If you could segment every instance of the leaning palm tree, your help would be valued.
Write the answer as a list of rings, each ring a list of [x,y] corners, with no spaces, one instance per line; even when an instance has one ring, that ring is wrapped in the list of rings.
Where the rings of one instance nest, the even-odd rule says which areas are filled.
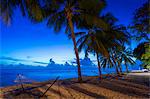
[[[79,56],[77,47],[75,34],[74,32],[74,28],[75,26],[80,27],[79,24],[83,22],[83,20],[86,25],[90,25],[95,24],[95,26],[106,28],[106,27],[105,23],[98,18],[98,16],[100,12],[103,8],[105,5],[105,1],[103,0],[64,0],[63,2],[55,3],[60,5],[59,6],[55,6],[51,9],[55,12],[50,14],[46,12],[45,15],[46,18],[48,18],[47,25],[50,26],[54,26],[55,31],[58,32],[63,27],[61,26],[66,26],[66,33],[70,33],[71,37],[72,40],[74,45],[74,49],[76,57],[78,69],[78,81],[80,82],[82,81],[80,65]],[[45,4],[47,5],[43,8],[47,11],[49,10],[49,8],[54,4],[52,3],[48,4]]]
[[[114,45],[112,41],[113,38],[114,40],[114,37],[113,36],[117,34],[113,34],[113,35],[109,32],[108,32],[111,24],[104,19],[106,17],[103,16],[98,17],[102,19],[102,21],[106,22],[106,23],[108,26],[108,28],[106,29],[102,27],[96,27],[96,26],[92,24],[88,25],[83,22],[84,23],[80,23],[80,26],[83,27],[89,31],[87,32],[79,32],[75,34],[79,38],[77,42],[79,52],[81,52],[83,48],[85,50],[85,54],[87,57],[88,53],[92,53],[92,54],[96,55],[96,57],[98,68],[99,74],[99,78],[102,79],[102,73],[101,69],[100,56],[107,57],[109,57],[109,54],[107,49],[111,46],[115,46]],[[107,19],[115,21],[117,19],[113,18],[115,17],[109,16],[111,14],[110,13],[106,14],[107,15],[105,16],[110,18]]]
[[[106,57],[110,56],[108,54],[108,52],[106,46],[108,41],[106,42],[106,39],[104,35],[100,30],[95,30],[94,32],[94,29],[89,30],[86,34],[86,32],[80,32],[75,34],[76,36],[80,35],[80,37],[77,42],[79,52],[81,52],[83,48],[85,51],[85,56],[87,56],[89,52],[90,53],[94,53],[92,54],[96,55],[97,62],[99,74],[99,78],[102,79],[102,74],[101,67],[99,59],[100,54],[101,54]],[[106,43],[104,44],[105,41]]]
[[[125,27],[122,25],[117,25],[115,24],[117,20],[115,17],[114,17],[109,13],[105,15],[104,14],[103,18],[106,22],[110,24],[110,29],[109,29],[106,31],[105,32],[110,35],[108,36],[110,37],[109,40],[111,40],[111,47],[110,45],[108,49],[109,51],[109,57],[107,58],[103,57],[105,58],[101,60],[103,60],[103,66],[106,67],[106,65],[110,66],[110,67],[114,66],[118,75],[121,74],[119,73],[123,71],[121,71],[120,63],[121,65],[120,60],[117,53],[115,52],[120,49],[120,48],[123,43],[127,43],[127,44],[129,43],[129,39],[128,39],[130,35],[129,34],[127,31],[126,27]],[[119,71],[120,68],[120,72]]]
[[[86,49],[85,50],[87,56],[88,52],[90,53],[92,53],[96,54],[97,61],[98,65],[99,75],[100,79],[102,78],[101,75],[101,64],[99,59],[101,55],[102,56],[106,59],[105,60],[107,59],[113,63],[115,64],[114,66],[118,65],[116,63],[116,59],[114,57],[113,62],[110,59],[110,57],[108,49],[113,48],[116,46],[121,45],[119,44],[127,40],[126,32],[124,32],[124,27],[120,25],[118,26],[114,25],[117,19],[113,17],[110,13],[107,14],[101,17],[108,25],[109,23],[109,27],[106,31],[105,29],[93,26],[93,28],[91,28],[91,25],[86,27],[88,30],[88,32],[82,32],[76,33],[76,36],[79,36],[79,38],[77,42],[79,52],[81,52],[82,49]],[[118,69],[118,67],[116,67],[117,73],[119,72]],[[82,24],[80,24],[82,27],[83,22]]]
[[[113,48],[113,49],[118,46],[120,46],[119,42],[116,40],[119,40],[119,35],[114,33],[118,33],[119,32],[115,32],[112,34],[113,33],[106,31],[96,30],[92,29],[94,30],[89,30],[88,33],[84,32],[82,32],[76,33],[76,36],[80,36],[80,37],[77,42],[79,52],[81,52],[82,49],[85,49],[85,55],[87,55],[89,53],[95,53],[93,54],[97,56],[96,57],[98,65],[99,75],[100,79],[102,78],[101,75],[101,68],[104,67],[106,67],[107,62],[109,62],[111,67],[114,66],[116,67],[117,74],[119,74],[119,70],[118,69],[116,56],[114,56],[114,52],[110,53],[109,49]],[[102,61],[104,62],[100,63],[100,56],[102,56],[104,60]],[[120,36],[120,39],[124,39],[124,36],[123,38],[121,34]],[[115,39],[115,34],[116,36],[116,37]],[[101,65],[102,63],[102,66]]]

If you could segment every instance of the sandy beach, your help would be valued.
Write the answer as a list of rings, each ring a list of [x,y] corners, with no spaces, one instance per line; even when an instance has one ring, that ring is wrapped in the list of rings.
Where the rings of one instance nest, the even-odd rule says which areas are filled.
[[[55,83],[42,98],[43,99],[86,99],[104,98],[111,99],[148,99],[149,97],[150,90],[148,85],[145,83],[140,82],[136,83],[133,81],[131,81],[135,79],[130,79],[129,77],[130,73],[129,75],[117,78],[106,78],[100,81],[99,82],[98,77],[84,77],[84,82],[82,83],[75,82],[78,80],[76,79],[72,79],[60,80]],[[18,85],[19,86],[13,86],[1,88],[1,96],[0,94],[1,99],[32,99],[39,98],[39,96],[43,94],[50,85],[51,85],[52,81],[46,81],[48,82],[43,82],[35,84],[28,84],[24,85],[25,88],[29,88],[28,89],[25,93],[22,93],[20,94],[15,91],[14,92],[11,90],[14,90],[18,88],[22,88]]]
[[[140,73],[128,73],[126,76],[127,78],[132,79],[133,82],[141,84],[146,85],[150,87],[150,72],[144,72]]]

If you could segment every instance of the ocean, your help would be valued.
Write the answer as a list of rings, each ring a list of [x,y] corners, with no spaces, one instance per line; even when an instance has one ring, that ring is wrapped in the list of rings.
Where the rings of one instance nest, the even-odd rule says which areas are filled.
[[[16,79],[18,74],[24,75],[23,76],[27,79],[34,81],[45,81],[54,79],[59,76],[60,76],[60,79],[75,78],[77,78],[77,68],[71,69],[61,69],[61,70],[53,68],[54,69],[1,69],[0,72],[1,73],[0,76],[0,87],[10,86],[13,85],[18,84],[15,82],[15,78]],[[94,76],[98,75],[98,69],[96,68],[85,68],[87,69],[82,69],[82,75],[85,76]],[[113,73],[115,72],[115,69],[111,68],[112,69],[102,69],[102,74]],[[133,70],[133,69],[129,67],[129,70]],[[123,71],[125,71],[125,68],[123,68]]]
[[[45,81],[54,79],[59,76],[60,76],[60,79],[75,78],[77,77],[77,71],[75,70],[53,70],[49,69],[51,70],[44,69],[40,70],[39,68],[39,70],[37,69],[33,70],[35,69],[1,69],[0,74],[1,72],[0,77],[0,87],[9,86],[17,84],[15,81],[15,78],[16,80],[18,74],[24,75],[23,76],[27,79],[35,81]],[[94,71],[87,70],[82,73],[85,76],[90,76],[97,75],[97,71],[96,69],[94,73]]]

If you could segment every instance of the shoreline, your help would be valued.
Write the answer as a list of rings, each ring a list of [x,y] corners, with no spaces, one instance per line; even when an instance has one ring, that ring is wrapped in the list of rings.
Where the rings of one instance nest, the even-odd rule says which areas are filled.
[[[58,99],[61,97],[64,98],[72,98],[79,99],[76,97],[79,97],[84,98],[82,97],[91,98],[119,98],[123,97],[127,99],[128,98],[148,98],[149,96],[149,87],[145,85],[138,83],[133,82],[131,79],[125,77],[128,77],[125,75],[122,76],[124,77],[114,78],[116,77],[109,78],[105,78],[103,74],[103,78],[100,82],[98,79],[98,76],[84,76],[83,79],[83,83],[79,83],[77,82],[77,78],[73,78],[61,80],[58,80],[48,91],[45,95],[44,97]],[[49,81],[33,83],[34,84],[24,84],[24,88],[37,87],[28,91],[30,91],[33,93],[38,93],[38,95],[41,95],[51,84],[54,80],[49,80]],[[3,99],[3,97],[7,99],[7,98],[11,98],[14,99],[20,97],[24,97],[33,99],[36,98],[32,95],[24,94],[24,93],[18,96],[14,96],[13,93],[10,93],[5,96],[5,92],[13,90],[22,87],[19,85],[14,85],[16,86],[12,86],[1,88],[0,87],[1,93],[0,97]],[[69,94],[71,93],[72,95]],[[40,84],[40,88],[39,86]],[[69,89],[69,93],[68,91]]]
[[[133,78],[137,77],[143,77],[148,79],[149,78],[150,80],[150,72],[131,72],[127,74],[125,71],[123,74],[120,75],[125,75],[129,78],[135,79]],[[36,83],[41,83],[50,82],[56,79],[53,79],[55,78],[43,81],[37,81],[33,82],[34,85],[35,82]],[[102,74],[102,77],[105,78],[107,76],[116,76],[116,74],[114,73],[111,73],[107,74]],[[69,78],[64,78],[60,79],[59,77],[59,81],[68,80],[77,79],[77,77],[73,77]],[[14,86],[18,85],[19,84],[14,84],[14,85],[0,86],[0,90],[2,88]],[[99,77],[97,75],[93,76],[84,75],[81,77]],[[32,83],[27,83],[30,84],[33,84]]]

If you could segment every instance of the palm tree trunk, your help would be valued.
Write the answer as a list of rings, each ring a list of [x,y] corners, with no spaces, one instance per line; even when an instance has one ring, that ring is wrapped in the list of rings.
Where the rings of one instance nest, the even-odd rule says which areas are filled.
[[[76,54],[76,59],[78,67],[78,81],[81,82],[82,82],[81,68],[80,66],[79,55],[76,42],[74,31],[74,29],[71,16],[68,16],[71,14],[68,14],[67,17],[70,29],[71,29],[71,35],[74,46],[75,56]]]
[[[120,71],[122,75],[122,68],[120,64],[120,62],[118,62],[118,66],[120,70]]]
[[[121,75],[120,74],[118,67],[116,63],[116,58],[115,60],[114,54],[113,56],[112,54],[113,60],[115,67],[117,74],[117,75]]]
[[[121,74],[122,74],[122,70],[121,66],[118,66]]]
[[[98,53],[96,53],[97,60],[98,64],[99,75],[100,81],[102,79],[102,75],[101,68],[99,60]]]
[[[126,72],[129,73],[128,67],[126,63],[125,62]]]
[[[117,75],[120,75],[120,73],[117,65],[115,63],[116,67],[115,65],[116,69]]]

